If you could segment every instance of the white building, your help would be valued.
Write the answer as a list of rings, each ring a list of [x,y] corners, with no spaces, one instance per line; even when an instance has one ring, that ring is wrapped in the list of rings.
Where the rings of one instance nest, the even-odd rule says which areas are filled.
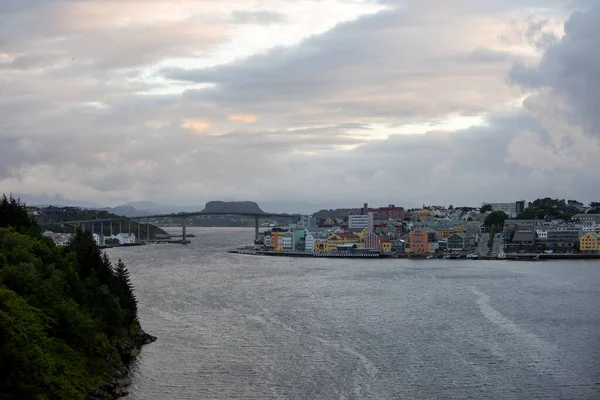
[[[120,233],[114,236],[114,238],[118,240],[120,245],[136,243],[136,239],[135,234],[131,233]]]
[[[538,239],[543,240],[547,240],[548,238],[548,231],[545,229],[536,229],[536,234]]]
[[[314,252],[315,238],[312,234],[312,233],[307,230],[306,229],[305,240],[305,251],[308,252]]]
[[[491,206],[493,211],[501,211],[505,212],[508,216],[515,216],[517,215],[517,211],[516,202],[511,202],[513,203],[486,203]]]
[[[93,238],[93,239],[98,246],[104,246],[105,244],[105,239],[104,235],[103,235],[95,233],[92,234]]]
[[[369,211],[367,215],[348,215],[348,230],[355,229],[359,230],[366,229],[371,233],[373,229],[373,213]]]
[[[284,251],[291,251],[293,248],[293,235],[289,232],[284,234],[281,238],[281,245]]]

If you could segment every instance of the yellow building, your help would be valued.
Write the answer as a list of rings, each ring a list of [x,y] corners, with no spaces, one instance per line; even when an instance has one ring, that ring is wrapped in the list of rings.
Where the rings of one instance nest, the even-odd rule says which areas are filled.
[[[330,250],[335,250],[338,246],[348,244],[357,244],[357,247],[361,239],[357,234],[345,232],[340,233],[335,233],[329,236],[327,240],[328,246]]]
[[[430,211],[426,209],[425,209],[418,211],[417,214],[419,218],[420,221],[423,221],[426,217],[430,215]]]
[[[593,233],[587,233],[580,237],[580,251],[583,253],[595,253],[600,252],[600,235]]]
[[[329,251],[329,246],[327,242],[316,242],[314,246],[314,250],[317,252],[324,253]]]
[[[438,239],[441,240],[445,240],[451,235],[455,233],[462,233],[466,232],[464,227],[459,225],[450,229],[448,229],[438,230]]]
[[[282,251],[283,249],[279,240],[279,238],[283,236],[286,232],[271,232],[271,236],[272,246],[275,251]]]
[[[381,245],[381,250],[385,252],[391,252],[392,250],[392,243],[390,242],[382,242]]]

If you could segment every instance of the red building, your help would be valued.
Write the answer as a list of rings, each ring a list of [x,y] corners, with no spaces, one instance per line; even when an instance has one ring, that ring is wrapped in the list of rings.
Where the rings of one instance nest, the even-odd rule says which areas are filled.
[[[382,207],[375,209],[368,210],[373,213],[373,220],[404,220],[406,213],[404,207],[397,207],[394,205],[390,205],[387,207]]]

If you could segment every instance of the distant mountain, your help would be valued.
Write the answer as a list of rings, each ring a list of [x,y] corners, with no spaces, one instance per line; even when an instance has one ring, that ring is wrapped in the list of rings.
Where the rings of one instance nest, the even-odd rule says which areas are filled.
[[[259,207],[257,203],[249,201],[223,202],[224,201],[209,201],[201,212],[206,213],[242,213],[261,214],[265,212]]]
[[[188,206],[166,205],[160,205],[150,201],[138,201],[136,202],[131,202],[121,205],[121,207],[132,207],[137,210],[148,213],[147,215],[152,214],[167,214],[183,212],[193,212],[202,210],[204,208],[201,206]]]
[[[107,211],[111,213],[119,216],[123,216],[131,218],[143,217],[152,215],[146,211],[139,210],[131,206],[117,206],[113,208],[109,207],[101,208],[94,208],[100,211]]]

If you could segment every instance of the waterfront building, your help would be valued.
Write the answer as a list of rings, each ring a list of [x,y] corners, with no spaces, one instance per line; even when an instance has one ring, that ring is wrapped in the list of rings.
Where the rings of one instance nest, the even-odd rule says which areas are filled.
[[[131,244],[136,243],[136,239],[135,234],[131,233],[120,233],[116,235],[113,238],[118,240],[119,244],[123,245],[126,244]]]
[[[92,235],[93,237],[94,242],[95,240],[96,245],[100,246],[104,246],[105,244],[105,236],[102,234],[93,233]]]
[[[457,232],[452,234],[447,237],[447,242],[446,247],[448,251],[463,251],[467,249],[467,243],[466,234]]]
[[[592,253],[600,253],[600,235],[595,233],[587,233],[580,237],[580,252],[589,254]]]
[[[272,239],[271,232],[265,232],[263,241],[263,245],[266,247],[272,247]]]
[[[279,239],[281,242],[281,247],[283,251],[292,251],[293,249],[293,241],[294,235],[290,232],[285,232]]]
[[[548,230],[548,237],[547,242],[553,250],[564,251],[570,251],[574,249],[575,243],[579,241],[581,234],[580,230],[571,226],[566,226],[564,227],[559,227],[553,230]]]
[[[381,249],[381,244],[382,242],[380,237],[374,233],[371,232],[363,238],[364,243],[364,247],[370,249],[374,249],[378,250]]]
[[[329,236],[327,240],[329,247],[333,249],[337,248],[337,246],[345,244],[351,244],[358,243],[361,241],[359,236],[355,235],[354,233],[346,232],[337,232],[339,233],[334,233]]]
[[[311,232],[307,230],[305,233],[304,247],[304,251],[308,252],[312,252],[314,251],[315,243],[315,238]]]
[[[431,232],[423,230],[417,229],[418,230],[411,231],[409,235],[410,238],[409,247],[405,248],[407,253],[418,254],[422,254],[431,253],[435,252],[436,248],[439,249],[439,244],[436,239],[435,232]],[[432,243],[435,243],[435,245],[431,246]]]

